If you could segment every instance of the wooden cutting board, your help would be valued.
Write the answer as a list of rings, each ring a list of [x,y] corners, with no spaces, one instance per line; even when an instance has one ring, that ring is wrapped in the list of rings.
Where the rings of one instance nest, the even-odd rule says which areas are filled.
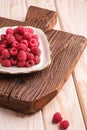
[[[38,111],[52,99],[56,96],[56,95],[61,89],[63,85],[66,81],[69,76],[72,72],[86,45],[87,41],[85,37],[61,31],[55,30],[52,29],[56,23],[57,19],[57,15],[56,12],[45,9],[40,8],[31,6],[28,11],[26,17],[25,21],[23,22],[1,18],[0,16],[0,27],[8,26],[21,25],[28,25],[40,28],[46,33],[48,40],[50,44],[50,48],[52,53],[51,57],[52,61],[51,65],[47,68],[41,71],[30,74],[9,75],[7,74],[0,74],[0,106],[3,107],[13,110],[25,113],[32,113]]]

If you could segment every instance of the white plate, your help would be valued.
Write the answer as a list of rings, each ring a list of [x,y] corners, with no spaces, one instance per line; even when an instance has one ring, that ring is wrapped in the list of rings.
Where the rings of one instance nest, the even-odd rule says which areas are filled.
[[[29,73],[41,70],[45,68],[50,65],[51,61],[50,54],[51,54],[49,45],[50,45],[44,32],[40,29],[35,28],[30,26],[26,26],[24,27],[29,27],[33,29],[34,29],[34,33],[38,35],[39,37],[40,46],[39,47],[41,51],[41,54],[40,59],[41,59],[40,63],[31,67],[21,67],[21,68],[13,66],[11,67],[4,67],[0,65],[0,73],[3,73],[16,74]],[[5,33],[5,32],[8,27],[2,27],[4,28],[0,28],[0,35]],[[13,28],[18,27],[16,26],[12,27],[10,28]]]

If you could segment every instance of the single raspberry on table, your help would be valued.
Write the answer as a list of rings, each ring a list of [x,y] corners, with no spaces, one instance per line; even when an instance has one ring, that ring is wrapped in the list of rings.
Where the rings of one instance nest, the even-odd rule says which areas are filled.
[[[11,61],[8,59],[4,59],[1,61],[1,65],[5,67],[10,67],[11,65]]]
[[[60,113],[58,112],[57,112],[53,115],[52,122],[53,123],[59,123],[62,119],[62,117]]]
[[[67,129],[69,126],[69,121],[65,120],[62,120],[60,123],[60,128],[65,129]]]

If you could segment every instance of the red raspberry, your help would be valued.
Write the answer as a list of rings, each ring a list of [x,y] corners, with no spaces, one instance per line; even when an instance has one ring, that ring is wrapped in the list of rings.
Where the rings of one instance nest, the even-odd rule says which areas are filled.
[[[5,40],[6,38],[6,34],[1,34],[1,40]]]
[[[14,38],[18,41],[21,41],[23,38],[24,37],[17,33],[13,35],[16,37]]]
[[[31,50],[30,48],[26,48],[28,49],[25,51],[29,53]]]
[[[53,123],[59,123],[62,119],[61,114],[58,112],[57,112],[53,115],[52,122]]]
[[[28,60],[33,60],[34,59],[34,55],[32,53],[28,53],[27,58],[28,56]]]
[[[37,35],[33,35],[32,38],[36,39],[38,42],[39,37]]]
[[[35,31],[31,28],[27,28],[26,30],[30,33],[33,34],[34,32]]]
[[[16,48],[11,48],[10,51],[10,55],[12,56],[16,56],[18,52]]]
[[[67,129],[69,126],[69,122],[66,120],[64,120],[60,122],[60,128],[65,129]]]
[[[28,48],[28,41],[26,40],[21,40],[21,43],[25,44]]]
[[[14,28],[13,30],[13,34],[18,33],[18,32],[17,28]]]
[[[17,59],[13,57],[9,60],[11,60],[11,64],[13,65],[16,65],[17,63]]]
[[[0,64],[2,61],[2,56],[0,54]]]
[[[20,50],[24,50],[25,52],[27,48],[25,44],[21,43],[18,45],[18,49]]]
[[[36,39],[32,38],[31,39],[29,43],[29,47],[37,47],[38,45],[38,43]]]
[[[21,49],[18,53],[17,58],[18,60],[25,61],[27,58],[26,52],[22,50]]]
[[[5,59],[1,61],[1,65],[5,67],[10,67],[11,65],[11,61],[9,59]]]
[[[7,42],[10,43],[14,42],[15,41],[15,37],[11,34],[7,34],[6,37]]]
[[[28,32],[25,32],[24,35],[24,39],[30,40],[32,36],[32,34]]]
[[[30,66],[33,66],[35,64],[34,60],[30,60],[29,62]]]
[[[24,35],[25,30],[23,26],[18,26],[17,29],[18,33],[22,35]]]
[[[17,41],[15,41],[12,43],[12,47],[16,47],[17,48],[19,44]]]
[[[35,47],[33,47],[31,51],[32,53],[38,56],[40,56],[41,52],[39,48]]]
[[[34,58],[35,64],[39,64],[40,62],[40,57],[39,56],[35,56]]]
[[[26,61],[25,63],[25,67],[31,67],[31,64],[30,66],[29,61]]]
[[[5,40],[3,40],[0,45],[1,47],[5,48],[7,44],[7,41]]]
[[[0,47],[0,53],[1,55],[4,49],[1,45]]]
[[[13,29],[12,28],[8,28],[6,31],[7,34],[13,34]]]
[[[18,67],[24,67],[25,65],[25,61],[18,61],[17,64]]]
[[[2,58],[4,58],[5,59],[10,57],[10,55],[8,49],[4,49],[2,53]]]

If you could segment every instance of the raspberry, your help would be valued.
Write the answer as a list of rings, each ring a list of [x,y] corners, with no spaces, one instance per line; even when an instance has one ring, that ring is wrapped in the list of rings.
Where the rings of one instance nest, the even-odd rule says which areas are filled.
[[[39,39],[37,35],[33,35],[32,38],[36,39],[38,42],[38,38]]]
[[[35,64],[34,60],[30,60],[29,62],[30,66],[33,66]]]
[[[17,50],[16,48],[11,48],[10,51],[10,55],[12,56],[16,56],[18,51]]]
[[[2,58],[4,58],[5,59],[10,57],[10,55],[8,49],[4,49],[2,53]]]
[[[67,129],[69,126],[69,122],[66,120],[64,120],[60,122],[60,128],[65,129]]]
[[[39,56],[35,56],[34,58],[35,64],[39,64],[40,62],[40,57]]]
[[[26,51],[27,48],[25,44],[21,43],[18,45],[18,49]]]
[[[27,31],[32,34],[34,33],[34,30],[31,28],[27,28]]]
[[[28,56],[28,60],[33,60],[34,59],[34,55],[32,53],[28,53],[27,58]]]
[[[18,67],[24,67],[25,65],[25,61],[18,61],[17,64]]]
[[[22,50],[21,50],[18,52],[17,59],[21,61],[25,61],[27,58],[26,52]]]
[[[24,35],[25,30],[23,26],[19,26],[18,25],[17,30],[19,33],[19,34]]]
[[[1,47],[5,48],[7,43],[7,41],[5,40],[3,40],[0,45]]]
[[[13,57],[9,60],[11,60],[11,64],[13,65],[16,65],[17,63],[17,59]]]
[[[28,32],[25,32],[24,34],[24,38],[28,40],[30,40],[30,39],[32,36],[32,34]]]
[[[4,49],[1,45],[0,47],[0,54],[1,56]]]
[[[5,67],[10,67],[11,65],[11,61],[9,59],[5,59],[1,61],[1,65]]]
[[[18,41],[21,41],[23,38],[24,37],[17,33],[13,35],[16,37],[14,38]]]
[[[29,43],[29,47],[37,47],[38,45],[38,43],[36,39],[32,38],[31,39]]]
[[[2,61],[2,56],[0,54],[0,64]]]
[[[16,47],[17,48],[19,44],[17,41],[15,41],[12,43],[12,47]]]
[[[18,32],[17,28],[14,28],[13,30],[13,34],[18,33]]]
[[[30,66],[29,61],[26,61],[25,63],[25,67],[31,67],[31,64]]]
[[[28,48],[28,41],[26,40],[21,40],[21,43],[25,44]]]
[[[12,28],[8,28],[6,31],[7,34],[13,34],[13,29]]]
[[[61,114],[58,112],[57,112],[53,115],[52,122],[53,123],[59,123],[62,119]]]
[[[6,38],[6,34],[1,34],[1,40],[5,40]]]
[[[33,47],[31,51],[32,53],[38,56],[40,56],[41,52],[39,48],[35,47]]]
[[[29,49],[28,47],[26,51],[29,53],[31,51],[30,47]]]
[[[15,65],[19,67],[25,67],[23,66],[29,67],[34,65],[40,63],[40,56],[41,52],[39,48],[38,49],[39,45],[38,37],[35,33],[34,35],[34,30],[31,28],[26,28],[22,26],[19,26],[13,29],[11,28],[6,29],[6,34],[2,34],[0,37],[1,38],[0,41],[0,61],[3,67],[4,66],[8,66],[8,67],[12,65],[14,66]]]
[[[6,37],[7,42],[10,43],[14,42],[15,41],[15,37],[11,34],[7,34]]]

